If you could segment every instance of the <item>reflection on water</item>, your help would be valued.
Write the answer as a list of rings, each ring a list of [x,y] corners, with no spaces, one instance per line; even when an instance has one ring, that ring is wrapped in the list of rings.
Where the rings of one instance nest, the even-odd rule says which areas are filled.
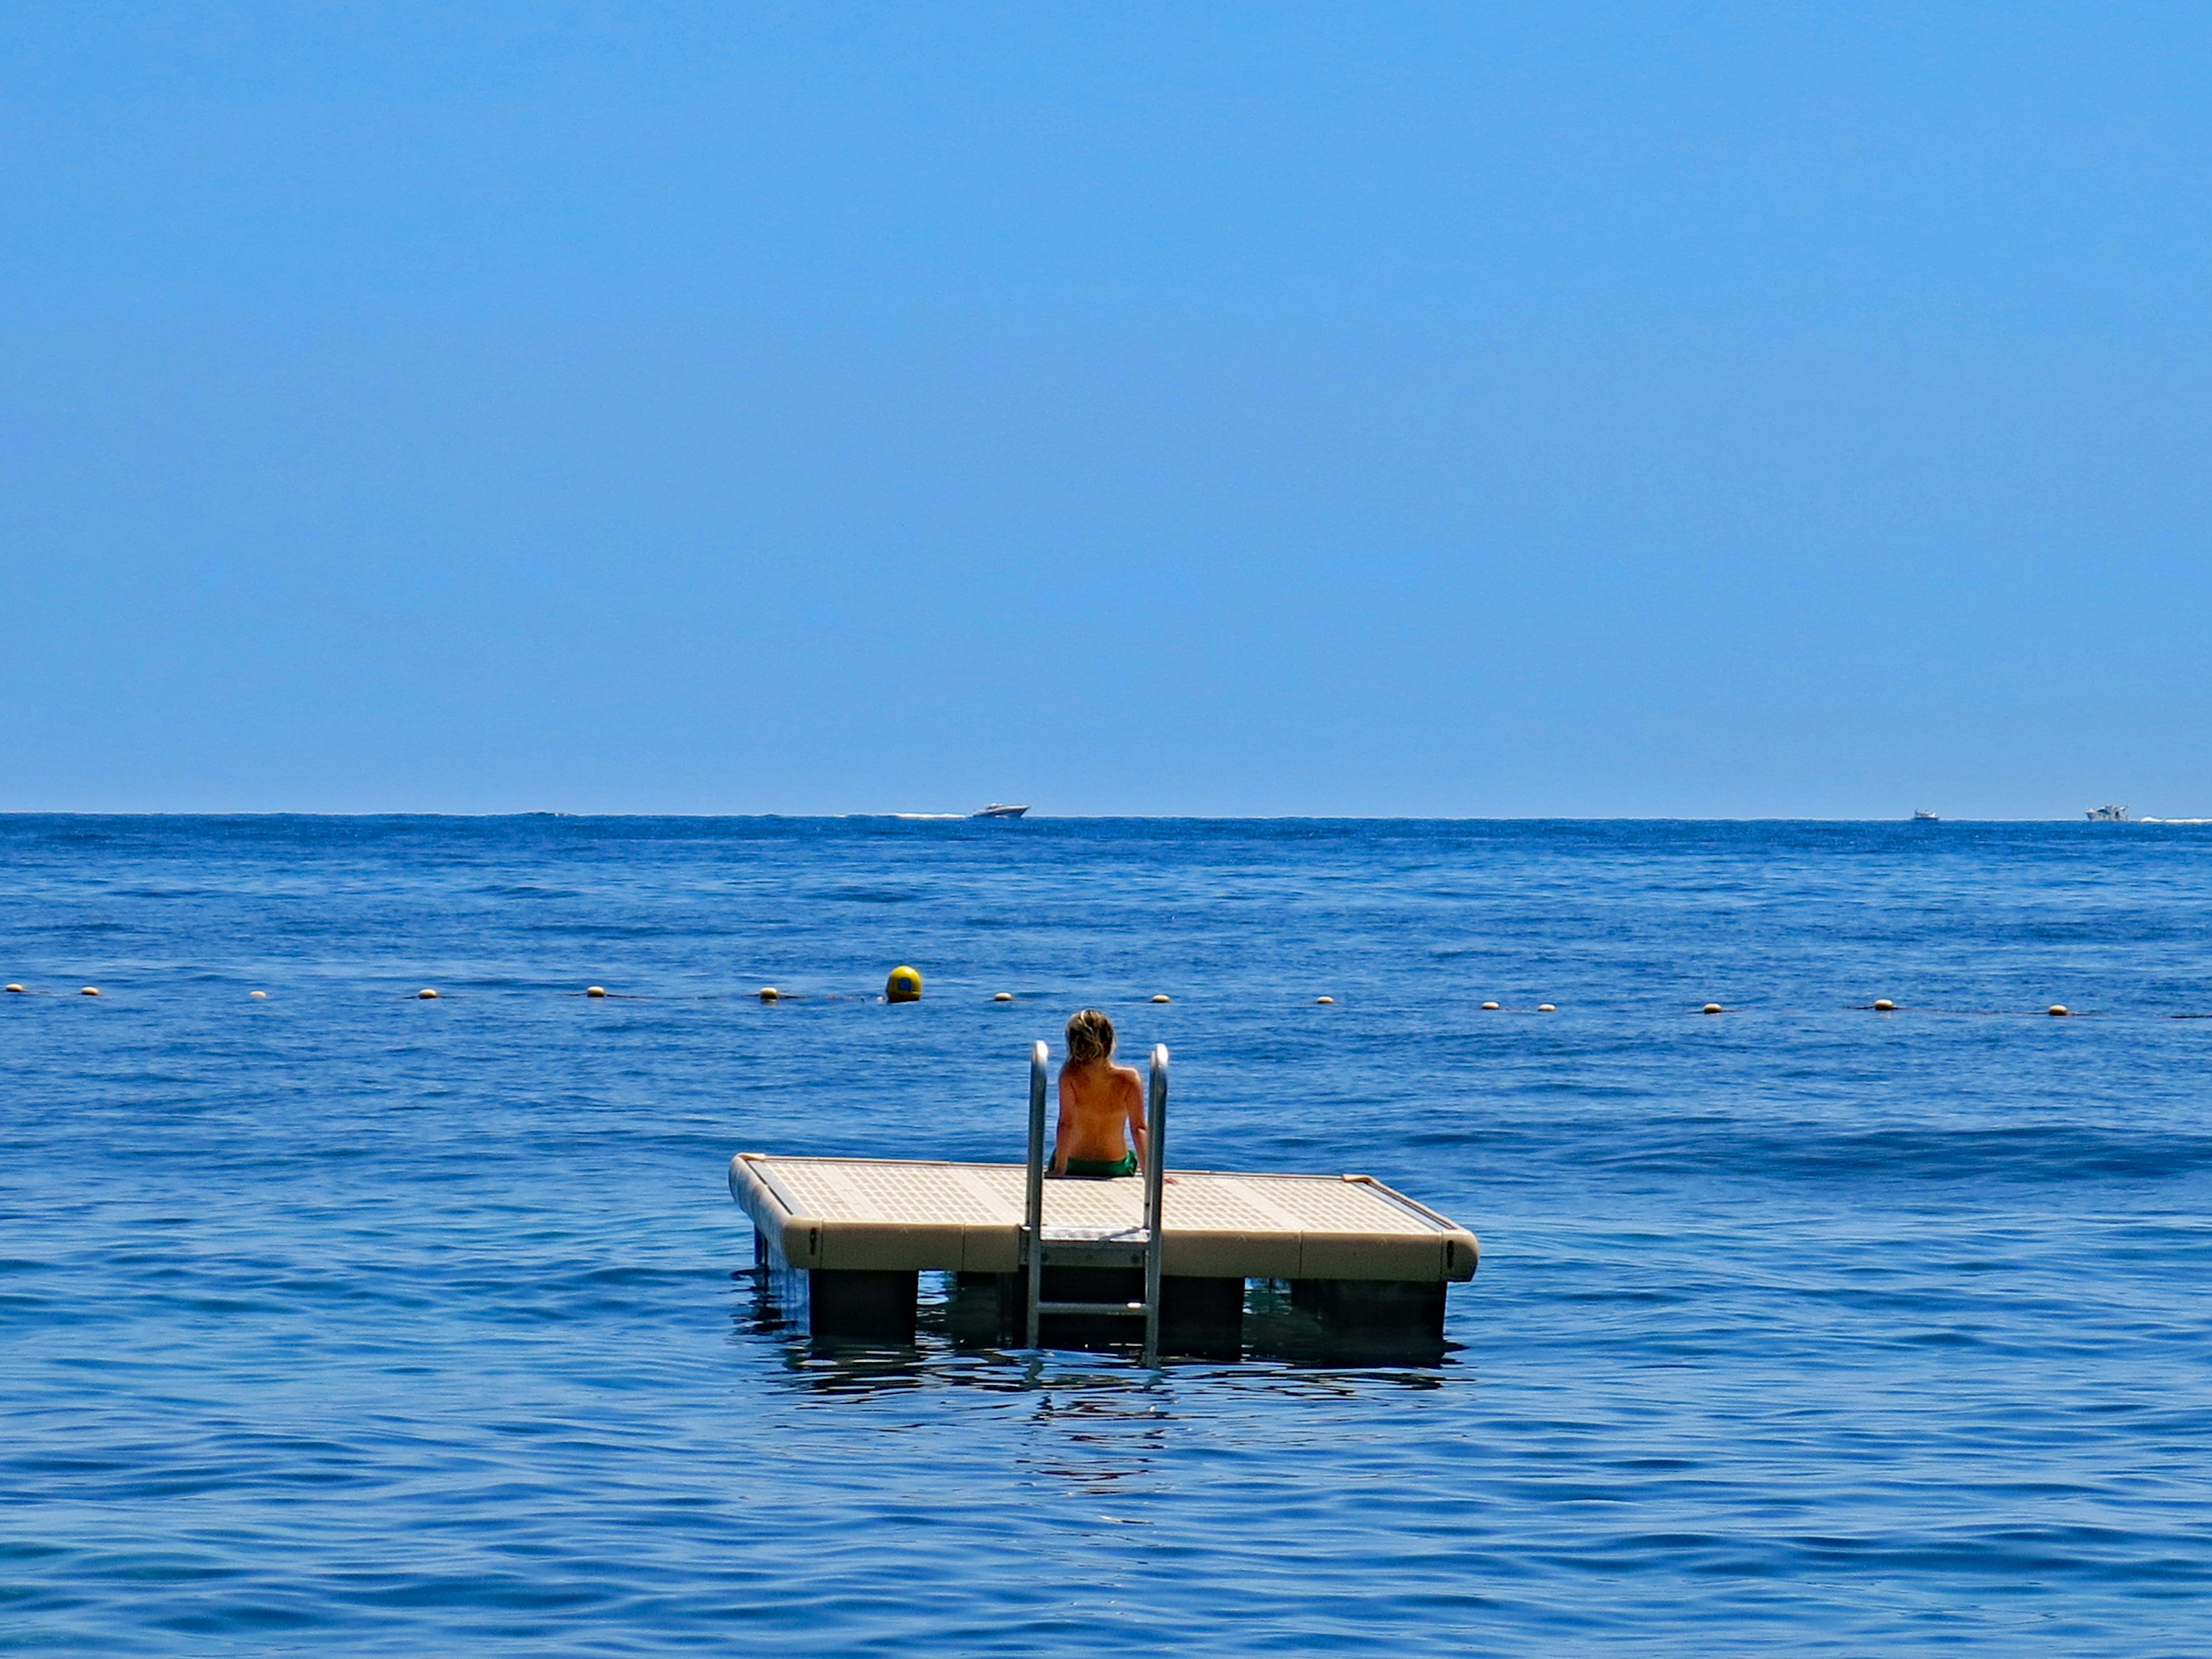
[[[1060,1375],[1042,1388],[1033,1422],[1045,1443],[1025,1449],[1018,1460],[1020,1467],[1082,1491],[1101,1495],[1126,1489],[1152,1473],[1170,1448],[1165,1422],[1172,1398],[1170,1386],[1161,1379],[1134,1386],[1095,1376],[1073,1376]]]

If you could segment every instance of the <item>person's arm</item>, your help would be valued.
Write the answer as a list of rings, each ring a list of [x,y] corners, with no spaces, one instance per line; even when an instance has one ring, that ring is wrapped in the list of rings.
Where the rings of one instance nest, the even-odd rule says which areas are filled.
[[[1068,1131],[1070,1113],[1066,1071],[1064,1066],[1058,1078],[1059,1111],[1054,1131],[1054,1141],[1048,1173],[1056,1176],[1064,1174],[1069,1141]]]
[[[1132,1072],[1125,1092],[1125,1117],[1129,1139],[1136,1152],[1139,1173],[1142,1173],[1149,1168],[1151,1154],[1146,1132],[1145,1090],[1142,1083]]]

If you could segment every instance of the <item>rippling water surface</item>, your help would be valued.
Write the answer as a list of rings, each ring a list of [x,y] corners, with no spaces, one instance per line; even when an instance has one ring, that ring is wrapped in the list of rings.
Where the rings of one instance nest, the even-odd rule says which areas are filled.
[[[0,1649],[103,1652],[1498,1653],[1936,1652],[2179,1656],[2212,1647],[2212,832],[2154,826],[27,817],[0,818],[0,976],[30,988],[0,999]],[[1030,1042],[1090,1001],[1115,1012],[1127,1053],[1174,1048],[1176,1163],[1376,1174],[1466,1222],[1485,1244],[1478,1279],[1452,1291],[1448,1358],[1431,1369],[1174,1364],[957,1352],[928,1319],[917,1352],[817,1358],[766,1320],[724,1170],[738,1149],[1017,1158]],[[927,975],[919,1006],[873,1000],[896,962]]]

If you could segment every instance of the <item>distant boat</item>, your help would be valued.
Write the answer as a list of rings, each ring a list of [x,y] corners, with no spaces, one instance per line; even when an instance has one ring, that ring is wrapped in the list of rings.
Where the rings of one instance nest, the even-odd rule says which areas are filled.
[[[2129,805],[2108,805],[2087,811],[2087,818],[2094,822],[2127,823],[2131,821]]]
[[[1030,808],[1025,805],[1007,805],[994,803],[969,815],[974,819],[1020,819]]]
[[[1925,809],[1916,809],[1911,813],[1911,821],[1933,823],[1941,821],[1938,815]]]

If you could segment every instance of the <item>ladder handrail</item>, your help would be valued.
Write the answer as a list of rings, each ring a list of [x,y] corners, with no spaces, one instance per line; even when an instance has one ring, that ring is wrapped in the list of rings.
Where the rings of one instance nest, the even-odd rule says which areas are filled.
[[[1169,1051],[1164,1044],[1155,1044],[1151,1054],[1144,1179],[1146,1182],[1144,1210],[1146,1235],[1144,1296],[1146,1327],[1144,1363],[1148,1366],[1158,1364],[1164,1247],[1163,1206],[1164,1169],[1164,1151],[1169,1077]]]
[[[1033,1352],[1039,1347],[1040,1304],[1042,1297],[1044,1136],[1048,1052],[1047,1044],[1041,1039],[1033,1044],[1030,1066],[1029,1139],[1027,1158],[1025,1202],[1028,1280],[1026,1347]]]

